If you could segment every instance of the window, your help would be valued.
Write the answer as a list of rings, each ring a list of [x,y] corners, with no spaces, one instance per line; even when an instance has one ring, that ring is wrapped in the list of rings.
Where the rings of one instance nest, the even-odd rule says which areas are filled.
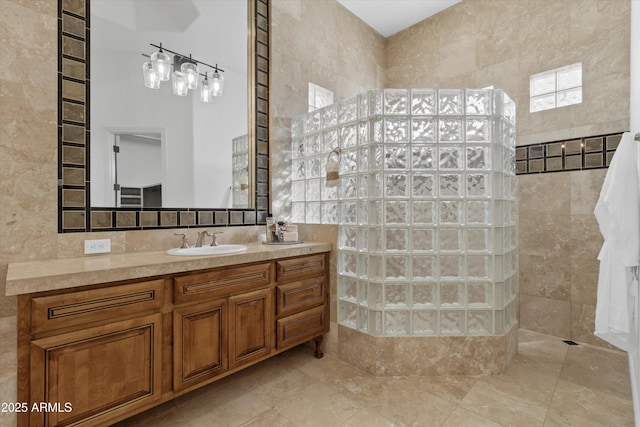
[[[576,104],[582,103],[582,62],[570,65],[530,76],[530,112],[534,112],[556,108]]]
[[[309,92],[308,94],[309,112],[322,108],[329,105],[333,104],[333,92],[318,85],[309,82]]]

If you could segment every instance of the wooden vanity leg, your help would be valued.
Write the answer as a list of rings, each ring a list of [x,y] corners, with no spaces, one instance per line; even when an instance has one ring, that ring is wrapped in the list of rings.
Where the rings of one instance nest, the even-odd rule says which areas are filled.
[[[321,349],[321,347],[323,340],[323,334],[319,336],[314,338],[314,339],[316,346],[315,350],[314,355],[318,359],[323,357],[323,353]]]

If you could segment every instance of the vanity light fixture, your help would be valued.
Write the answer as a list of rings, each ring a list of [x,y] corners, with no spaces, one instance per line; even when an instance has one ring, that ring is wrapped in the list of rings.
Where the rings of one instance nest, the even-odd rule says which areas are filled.
[[[160,89],[160,81],[168,81],[171,77],[172,83],[173,93],[178,96],[186,96],[189,89],[197,89],[199,77],[204,76],[200,90],[200,97],[203,102],[211,102],[213,97],[221,96],[224,84],[223,70],[219,68],[217,64],[213,66],[198,60],[192,58],[190,53],[188,57],[177,52],[165,48],[161,45],[149,44],[159,50],[149,55],[144,54],[142,55],[151,59],[143,64],[143,73],[145,86],[152,89]],[[208,73],[201,74],[198,65],[206,66],[214,70],[211,76],[211,80],[208,79]],[[165,51],[174,55],[172,59]],[[171,66],[173,66],[173,72],[171,72]]]

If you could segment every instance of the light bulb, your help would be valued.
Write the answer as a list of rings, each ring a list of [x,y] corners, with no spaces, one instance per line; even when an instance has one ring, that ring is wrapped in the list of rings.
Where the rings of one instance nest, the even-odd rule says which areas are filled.
[[[171,71],[171,58],[161,50],[156,52],[152,53],[151,58],[151,63],[153,67],[158,73],[161,81],[168,81],[170,77]]]
[[[188,92],[188,86],[186,78],[183,72],[175,71],[172,76],[173,94],[180,96],[186,96]]]
[[[208,103],[208,102],[212,102],[212,95],[210,86],[209,81],[205,75],[205,79],[202,82],[202,84],[200,90],[200,96],[202,101]]]
[[[212,95],[216,97],[221,96],[223,91],[224,85],[224,76],[220,74],[216,71],[212,76],[211,83],[211,87]]]
[[[186,62],[181,65],[181,72],[185,75],[188,85],[188,89],[196,89],[198,85],[199,70],[196,64],[191,62]]]
[[[153,89],[160,89],[160,77],[157,71],[150,62],[145,62],[143,65],[143,69],[144,83],[146,87]]]

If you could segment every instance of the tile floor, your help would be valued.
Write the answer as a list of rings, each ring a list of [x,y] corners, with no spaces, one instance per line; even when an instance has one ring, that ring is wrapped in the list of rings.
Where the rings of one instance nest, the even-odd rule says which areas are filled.
[[[301,346],[124,422],[118,426],[172,426],[205,427],[216,426],[313,427],[444,426],[523,426],[603,426],[612,427],[633,426],[633,411],[626,354],[586,345],[569,346],[559,338],[520,329],[519,354],[504,375],[475,377],[398,377],[382,378],[371,376],[329,355],[319,360],[315,359],[310,348]]]
[[[434,426],[513,426],[517,427],[550,426],[601,426],[612,427],[633,426],[633,412],[626,354],[587,345],[569,346],[556,337],[520,330],[519,354],[504,375],[473,377],[373,377],[329,355],[320,360],[313,358],[311,348],[301,346],[118,424],[119,427],[139,426],[168,427],[218,427],[253,426],[276,427],[313,426],[323,427]],[[0,401],[12,401],[15,396],[15,351],[6,351],[12,344],[3,338],[0,347]],[[9,414],[0,414],[0,426],[15,426],[15,419]]]

